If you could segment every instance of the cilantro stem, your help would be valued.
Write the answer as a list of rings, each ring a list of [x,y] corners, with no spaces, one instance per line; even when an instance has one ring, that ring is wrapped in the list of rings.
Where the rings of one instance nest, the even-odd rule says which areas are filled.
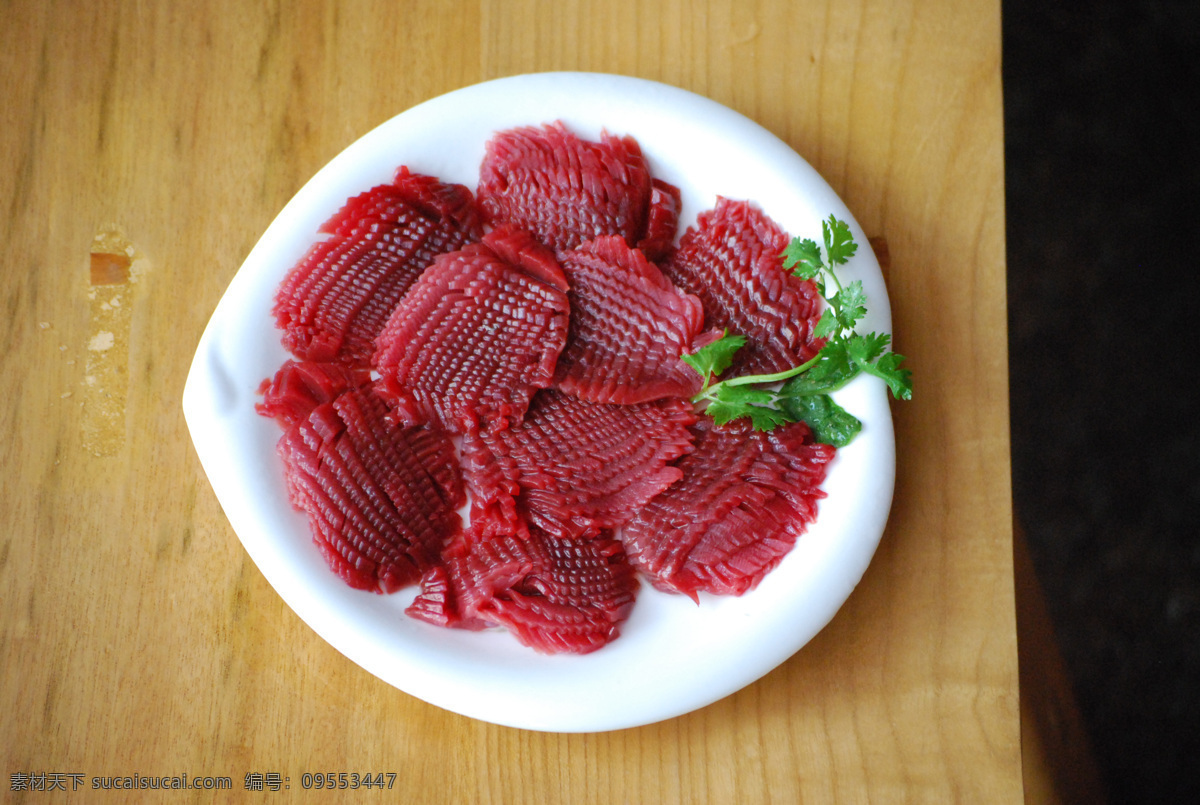
[[[828,266],[821,269],[821,273],[833,280],[837,290],[833,295],[822,294],[825,298],[825,302],[832,304],[830,300],[836,297],[844,289],[836,273],[832,270],[832,266]]]
[[[771,374],[747,375],[726,379],[710,385],[706,382],[705,386],[693,398],[693,402],[698,402],[703,399],[713,399],[721,387],[734,387],[744,385],[777,383],[788,379],[806,371],[817,362],[820,357],[819,353],[803,363],[789,369]]]

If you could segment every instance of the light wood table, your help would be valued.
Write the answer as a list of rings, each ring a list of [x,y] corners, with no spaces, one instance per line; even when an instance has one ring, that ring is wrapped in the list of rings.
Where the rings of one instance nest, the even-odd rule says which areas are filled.
[[[851,3],[417,2],[13,2],[0,6],[0,240],[2,244],[0,389],[0,659],[0,799],[17,798],[13,785],[61,783],[87,801],[129,801],[128,793],[92,791],[93,777],[229,776],[230,793],[195,792],[165,801],[240,799],[249,774],[287,778],[289,800],[301,796],[303,772],[396,772],[394,791],[308,792],[318,801],[529,802],[1012,802],[1023,798],[1010,487],[1000,17],[997,0]],[[651,726],[604,734],[543,734],[492,726],[437,709],[379,682],[314,635],[265,582],[227,523],[191,447],[179,405],[184,379],[201,331],[235,271],[272,218],[317,169],[368,129],[422,100],[483,80],[517,73],[563,69],[622,73],[671,83],[733,107],[786,140],[824,175],[888,256],[896,341],[916,373],[916,398],[895,408],[899,462],[895,505],[880,550],[862,582],[834,621],[795,657],[751,687],[696,713]]]

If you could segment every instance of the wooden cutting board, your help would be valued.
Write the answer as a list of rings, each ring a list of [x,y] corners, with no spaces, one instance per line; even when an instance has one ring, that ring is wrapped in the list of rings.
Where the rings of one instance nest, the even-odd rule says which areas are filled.
[[[1016,801],[1022,796],[1011,524],[999,6],[994,0],[860,3],[408,2],[401,3],[55,2],[13,1],[0,8],[0,234],[3,242],[0,475],[0,791],[15,800],[21,787],[63,787],[87,801],[129,801],[128,793],[92,789],[134,775],[230,785],[226,792],[192,792],[192,801],[238,799],[260,785],[323,801],[574,802]],[[847,605],[814,641],[763,680],[703,710],[664,723],[606,734],[541,734],[484,724],[431,707],[376,680],[318,638],[265,582],[228,525],[192,449],[180,409],[181,388],[200,333],[234,273],[268,223],[316,170],[367,130],[420,101],[481,80],[543,69],[614,72],[664,81],[724,103],[781,136],[825,176],[887,256],[896,341],[917,375],[914,401],[895,406],[899,461],[895,505],[878,555]],[[354,792],[317,791],[315,773],[396,774]]]

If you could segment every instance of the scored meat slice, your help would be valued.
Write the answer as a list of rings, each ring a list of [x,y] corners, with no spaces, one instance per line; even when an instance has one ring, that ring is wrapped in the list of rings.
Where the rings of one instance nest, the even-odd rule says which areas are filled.
[[[522,417],[535,390],[548,386],[568,332],[567,282],[552,254],[522,230],[505,227],[488,232],[481,243],[438,257],[401,301],[378,338],[373,364],[382,376],[382,386],[403,422],[432,421],[455,433],[475,425],[500,428]]]
[[[440,626],[477,629],[499,624],[509,630],[521,643],[543,653],[591,653],[615,639],[634,602],[639,582],[619,542],[606,533],[592,539],[561,539],[532,526],[523,537],[475,522],[446,552],[443,564],[432,568],[422,581],[422,591],[406,611],[411,616]]]
[[[282,332],[283,345],[299,358],[312,361],[339,361],[367,367],[378,334],[395,305],[437,255],[479,240],[482,234],[482,222],[468,187],[443,183],[431,177],[412,173],[402,166],[391,184],[379,185],[351,199],[318,230],[325,236],[292,268],[277,291],[273,313]]]
[[[714,208],[700,215],[696,224],[685,232],[678,247],[662,264],[664,274],[681,290],[700,297],[706,316],[706,326],[746,336],[748,342],[735,356],[726,377],[784,371],[813,357],[823,344],[811,334],[820,313],[820,298],[814,282],[801,280],[783,269],[782,254],[790,239],[779,226],[750,203],[719,198]]]
[[[645,233],[642,239],[635,244],[650,260],[655,261],[665,256],[673,246],[678,224],[678,215],[683,202],[679,188],[656,178],[652,182],[650,205]]]
[[[620,536],[632,563],[660,589],[687,594],[695,600],[700,592],[740,595],[752,588],[778,564],[817,515],[817,501],[825,496],[820,487],[836,448],[814,442],[806,424],[793,422],[768,432],[756,431],[743,419],[716,428],[709,417],[702,417],[695,427],[695,449],[677,463],[683,479],[652,500],[627,524]]]
[[[588,401],[612,403],[636,403],[666,397],[690,397],[700,390],[702,378],[679,357],[694,349],[693,342],[703,326],[704,315],[699,298],[679,292],[645,256],[616,236],[604,236],[557,255],[570,285],[569,298],[571,314],[567,344],[556,366],[555,387]]]
[[[463,470],[472,499],[472,519],[487,508],[507,523],[522,518],[557,537],[588,536],[620,526],[656,495],[680,478],[681,471],[668,465],[691,448],[690,426],[697,418],[689,401],[673,399],[627,406],[591,403],[549,389],[536,394],[523,421],[501,430],[469,429],[463,439]]]
[[[527,229],[546,245],[556,250],[570,249],[601,235],[620,235],[632,246],[644,244],[652,260],[658,258],[673,241],[678,213],[678,191],[664,182],[654,183],[647,162],[634,138],[603,134],[599,142],[584,141],[558,122],[540,127],[519,127],[498,133],[488,141],[477,188],[478,204],[487,222],[496,225],[511,224]]]
[[[313,539],[332,570],[352,587],[375,592],[391,592],[415,582],[438,561],[445,543],[462,529],[458,511],[466,499],[454,445],[445,433],[423,426],[397,427],[389,423],[385,401],[368,385],[344,389],[333,400],[320,402],[286,429],[276,448],[283,462],[291,505],[307,514]],[[294,365],[281,372],[311,376],[317,371]],[[278,385],[301,388],[304,380],[296,378]],[[285,409],[289,414],[297,410],[290,403]],[[269,406],[261,412],[275,416]]]
[[[256,410],[259,414],[273,418],[285,429],[308,417],[312,410],[321,404],[331,402],[348,389],[365,385],[370,377],[368,370],[355,368],[345,364],[324,362],[300,362],[287,360],[274,377],[264,380],[258,389],[264,400],[256,404]]]

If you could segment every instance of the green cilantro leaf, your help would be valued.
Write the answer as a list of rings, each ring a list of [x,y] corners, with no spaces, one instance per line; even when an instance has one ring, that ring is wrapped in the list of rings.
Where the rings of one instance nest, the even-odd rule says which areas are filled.
[[[776,406],[777,397],[773,391],[745,385],[737,386],[721,385],[712,397],[706,412],[713,417],[715,424],[721,425],[738,418],[749,417],[753,427],[758,430],[770,430],[779,425],[790,421],[789,417]]]
[[[863,371],[878,377],[885,381],[896,399],[910,400],[912,392],[911,371],[899,367],[904,357],[893,352],[885,351],[891,340],[890,335],[871,333],[865,336],[855,335],[847,340],[847,353],[851,361]]]
[[[905,357],[891,351],[882,355],[875,364],[864,368],[864,370],[884,380],[891,390],[894,397],[901,400],[911,400],[912,392],[911,370],[900,368],[900,364]]]
[[[813,329],[813,336],[816,338],[829,338],[835,335],[839,331],[840,326],[837,314],[833,307],[828,307],[822,312],[821,316]]]
[[[862,422],[839,406],[827,393],[818,395],[784,398],[781,402],[781,407],[793,420],[806,422],[812,431],[816,441],[840,448],[849,444],[862,429]]]
[[[789,379],[779,391],[780,396],[786,398],[804,396],[832,392],[843,386],[857,375],[859,370],[847,356],[844,339],[828,342],[818,354],[816,361],[809,369]]]
[[[822,222],[823,237],[830,267],[845,264],[857,252],[857,245],[848,225],[831,214],[828,220]]]
[[[889,334],[881,334],[871,333],[867,335],[853,335],[845,340],[847,356],[856,364],[865,369],[866,365],[876,360],[884,351],[890,342],[891,338]]]
[[[813,279],[824,267],[820,252],[820,248],[816,242],[810,239],[793,238],[788,245],[782,255],[784,259],[783,268],[790,270],[798,277],[805,280]]]
[[[703,378],[703,386],[707,389],[713,377],[718,376],[728,368],[735,354],[746,342],[746,337],[738,334],[731,335],[726,331],[721,337],[693,353],[681,355],[682,360],[696,371]]]
[[[783,412],[777,409],[757,406],[750,406],[745,415],[750,418],[753,429],[760,431],[770,431],[777,427],[793,420]]]
[[[843,330],[853,330],[858,321],[866,314],[866,295],[861,281],[854,281],[840,290],[831,301],[836,313],[838,323]]]

